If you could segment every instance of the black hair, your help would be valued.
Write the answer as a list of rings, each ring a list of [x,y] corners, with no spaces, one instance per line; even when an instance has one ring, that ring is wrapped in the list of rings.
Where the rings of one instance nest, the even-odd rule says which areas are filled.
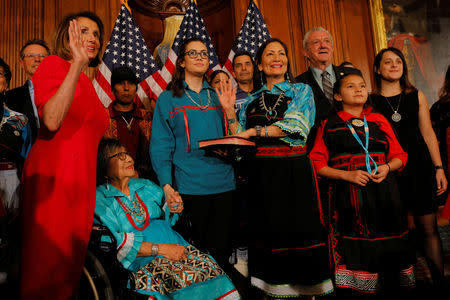
[[[192,42],[197,41],[202,43],[206,46],[205,41],[199,38],[191,38],[184,41],[180,48],[179,53],[175,65],[175,71],[172,77],[172,79],[167,86],[166,89],[172,91],[172,96],[177,97],[181,97],[184,91],[184,84],[183,82],[185,78],[185,71],[181,64],[184,60],[186,49],[188,44]]]
[[[353,63],[352,63],[348,61],[344,61],[337,67],[348,67],[352,68],[354,67],[350,67],[353,66]]]
[[[2,67],[4,71],[4,76],[7,82],[8,86],[9,86],[11,79],[12,75],[11,70],[8,64],[1,58],[0,59],[0,67]]]
[[[354,67],[348,67],[344,66],[347,64],[343,63],[336,67],[337,77],[342,77],[340,76],[355,74],[353,75],[358,75],[362,77],[363,77],[361,71],[358,69]]]
[[[124,81],[127,81],[136,85],[136,87],[139,82],[134,72],[129,67],[125,66],[122,66],[117,68],[113,69],[111,76],[111,90],[113,91],[115,85],[120,83]]]
[[[408,76],[408,69],[407,65],[406,60],[403,54],[399,49],[393,47],[389,47],[381,50],[376,56],[374,60],[373,68],[374,82],[374,89],[373,94],[381,94],[381,85],[382,75],[378,73],[380,67],[383,54],[390,51],[399,56],[402,61],[403,68],[403,72],[400,81],[401,88],[405,93],[409,93],[417,90],[410,82]]]
[[[108,172],[109,158],[113,152],[119,148],[124,147],[124,146],[119,140],[110,138],[102,138],[99,143],[97,155],[97,186],[101,185],[107,182],[108,178],[107,173]]]
[[[33,40],[29,40],[24,44],[20,50],[20,58],[23,59],[24,59],[24,54],[25,48],[26,48],[31,45],[39,45],[43,47],[47,52],[47,54],[50,54],[50,50],[47,44],[44,40],[40,39],[31,39]]]
[[[335,94],[340,94],[343,80],[347,77],[351,75],[355,75],[361,77],[365,82],[365,80],[360,70],[355,68],[347,68],[349,69],[353,69],[354,71],[346,73],[339,77],[335,83],[333,87],[333,106],[336,112],[341,111],[343,110],[343,106],[342,101],[337,101],[334,97]],[[365,107],[369,105],[369,101],[365,101],[367,102],[364,104],[364,108]]]
[[[216,70],[209,75],[209,84],[211,85],[216,76],[221,73],[225,74],[228,78],[229,80],[230,78],[229,74],[222,70],[218,69],[219,70]]]
[[[276,38],[271,38],[267,40],[259,47],[259,48],[257,52],[255,60],[256,64],[257,65],[261,64],[262,60],[262,56],[264,51],[268,45],[274,42],[281,44],[285,51],[286,56],[288,59],[287,70],[285,74],[285,80],[291,82],[292,78],[293,78],[291,72],[290,68],[290,64],[288,56],[288,49],[285,43],[283,43],[280,39]],[[253,81],[259,85],[266,83],[266,79],[265,75],[263,71],[259,71],[257,67],[254,73],[254,78],[256,75],[258,79]],[[261,87],[260,85],[258,89]]]

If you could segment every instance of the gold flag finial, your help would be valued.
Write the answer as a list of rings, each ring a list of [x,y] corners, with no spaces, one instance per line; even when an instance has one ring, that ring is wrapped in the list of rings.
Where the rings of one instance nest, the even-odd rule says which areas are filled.
[[[121,0],[121,3],[127,8],[130,13],[131,13],[131,10],[128,4],[128,0]]]

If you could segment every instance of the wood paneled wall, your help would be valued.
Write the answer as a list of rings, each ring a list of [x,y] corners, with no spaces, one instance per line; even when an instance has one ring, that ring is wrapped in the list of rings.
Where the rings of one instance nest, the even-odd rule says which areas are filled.
[[[368,1],[361,0],[258,0],[258,6],[267,24],[272,37],[278,37],[286,43],[290,51],[289,56],[293,74],[297,75],[303,72],[308,68],[308,64],[303,54],[302,48],[303,35],[311,28],[320,26],[325,28],[332,34],[334,41],[334,52],[333,63],[338,64],[345,60],[350,61],[357,67],[361,69],[370,87],[370,80],[372,75],[370,71],[374,56]],[[238,32],[245,16],[249,0],[232,0],[235,22],[235,30]]]
[[[44,32],[43,24],[44,0],[17,1],[5,0],[0,0],[0,55],[10,67],[12,72],[12,77],[10,89],[22,84],[26,77],[19,65],[19,51],[26,40],[37,38],[43,38]]]
[[[344,60],[350,61],[360,68],[367,79],[371,78],[371,67],[374,56],[368,0],[258,0],[257,3],[273,37],[278,37],[288,45],[292,71],[294,75],[304,72],[308,66],[302,51],[302,41],[304,33],[313,27],[321,26],[330,31],[334,39],[334,63],[338,64]],[[120,0],[81,0],[75,1],[53,0],[0,0],[0,57],[4,58],[11,67],[13,72],[11,88],[21,85],[26,78],[18,63],[18,55],[20,48],[26,40],[33,38],[41,38],[50,43],[55,27],[64,15],[82,10],[91,10],[97,13],[103,20],[105,27],[105,43],[109,40],[111,30],[120,8]],[[236,35],[239,31],[246,13],[249,0],[227,0],[228,4],[221,10],[204,18],[207,27],[221,62],[225,61]],[[133,10],[133,15],[152,53],[162,38],[162,24],[161,20],[143,15]]]
[[[44,39],[51,46],[52,37],[57,25],[66,14],[72,13],[84,10],[88,10],[96,12],[103,21],[105,28],[105,33],[106,43],[109,38],[111,31],[120,8],[120,0],[81,0],[75,1],[53,0],[0,0],[0,56],[8,63],[11,68],[13,75],[10,86],[12,88],[22,85],[26,78],[24,73],[19,64],[19,53],[20,49],[25,42],[30,39]],[[91,77],[95,70],[90,70]]]

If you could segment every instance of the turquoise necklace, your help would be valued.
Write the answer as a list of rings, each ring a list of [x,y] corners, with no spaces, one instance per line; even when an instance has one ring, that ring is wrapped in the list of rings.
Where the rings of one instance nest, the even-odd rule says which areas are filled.
[[[352,125],[348,122],[346,122],[347,125],[351,132],[353,136],[361,146],[363,149],[365,153],[365,160],[367,172],[371,174],[373,174],[377,173],[377,165],[373,158],[370,155],[369,150],[368,152],[369,140],[369,128],[365,116],[364,117],[364,122],[365,142],[365,146],[362,142],[358,135],[357,135],[355,130]],[[374,165],[373,172],[372,171],[371,162]]]

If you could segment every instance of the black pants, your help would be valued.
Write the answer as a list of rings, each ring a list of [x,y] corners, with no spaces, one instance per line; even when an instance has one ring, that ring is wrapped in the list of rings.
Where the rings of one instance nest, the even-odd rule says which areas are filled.
[[[233,191],[223,193],[206,195],[191,195],[181,194],[184,204],[184,210],[180,221],[175,228],[185,239],[199,249],[207,253],[211,254],[222,268],[228,269],[228,259],[231,253],[231,236],[232,220],[233,198]]]

